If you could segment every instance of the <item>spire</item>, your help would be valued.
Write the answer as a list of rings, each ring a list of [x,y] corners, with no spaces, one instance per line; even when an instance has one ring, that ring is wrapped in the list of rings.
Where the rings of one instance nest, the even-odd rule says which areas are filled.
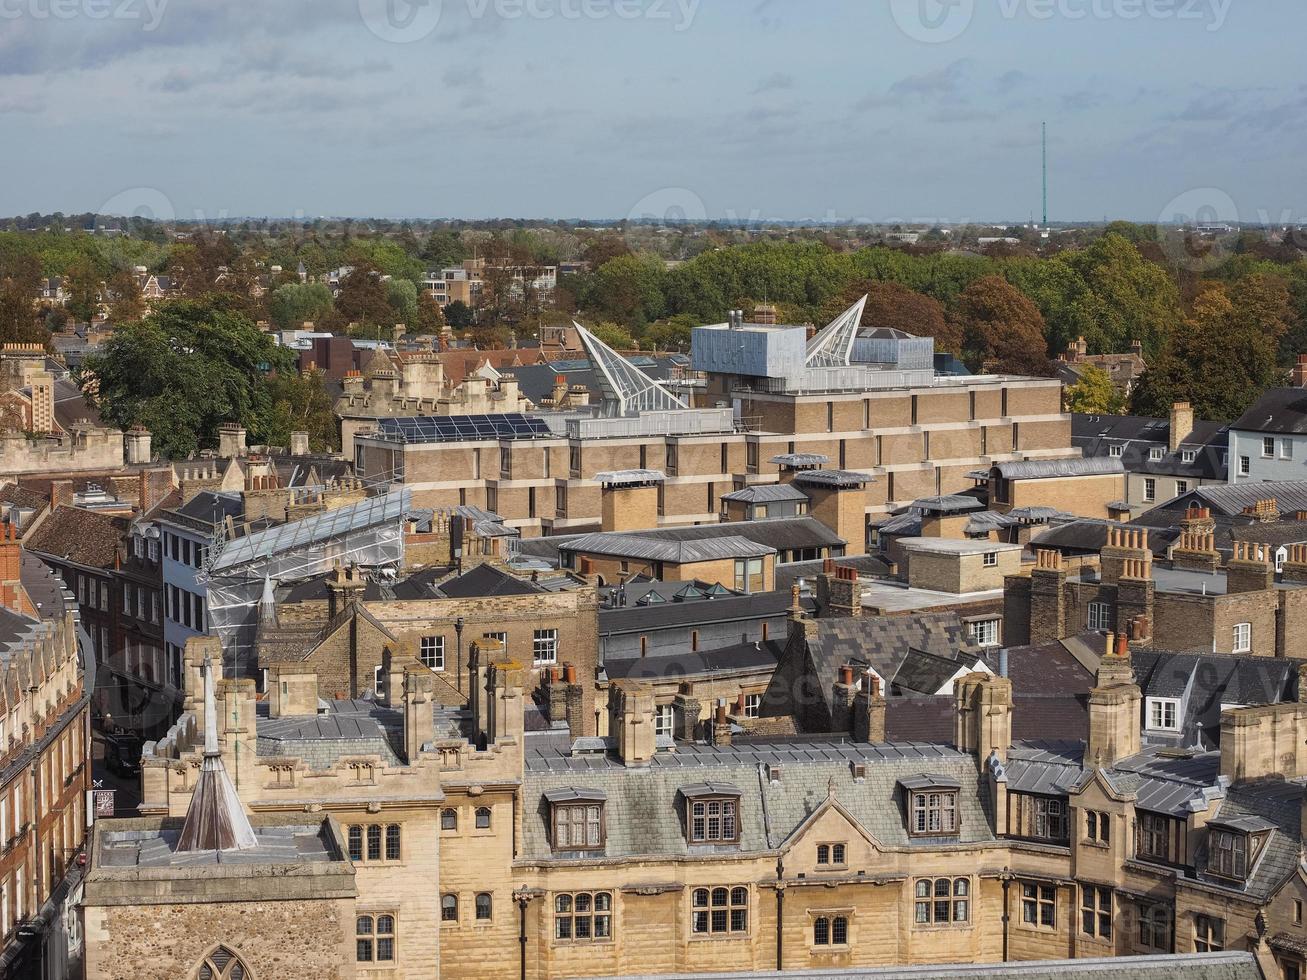
[[[277,626],[277,613],[275,593],[275,587],[269,576],[265,574],[265,582],[259,608],[259,625]]]
[[[217,715],[212,660],[206,657],[204,668],[205,738],[203,763],[176,849],[181,852],[242,850],[257,847],[257,840],[239,798],[223,763],[217,737]]]
[[[579,324],[573,321],[588,356],[598,375],[605,402],[615,406],[617,415],[622,416],[646,412],[683,411],[690,407],[669,392],[657,381],[649,377]]]
[[[806,367],[843,367],[849,365],[853,345],[857,335],[868,296],[864,295],[860,300],[824,328],[807,343]]]

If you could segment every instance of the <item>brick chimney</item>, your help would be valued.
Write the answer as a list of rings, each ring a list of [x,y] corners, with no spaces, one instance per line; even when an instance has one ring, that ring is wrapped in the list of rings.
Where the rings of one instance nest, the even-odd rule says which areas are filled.
[[[310,447],[309,434],[307,431],[297,430],[290,433],[290,442],[289,451],[291,455],[298,456],[310,455]]]
[[[872,744],[882,744],[887,740],[886,731],[886,716],[887,702],[880,689],[880,678],[868,672],[863,675],[861,688],[854,699],[852,735],[854,741]]]
[[[1115,526],[1108,526],[1106,543],[1100,553],[1100,571],[1102,585],[1116,585],[1124,571],[1127,561],[1145,561],[1151,563],[1152,556],[1147,544],[1147,531],[1142,528]]]
[[[1182,442],[1192,434],[1194,429],[1194,413],[1190,402],[1177,402],[1172,405],[1170,412],[1169,439],[1169,449],[1173,453],[1178,450]]]
[[[1300,388],[1307,387],[1307,354],[1298,354],[1296,360],[1296,362],[1292,370],[1292,386]]]
[[[1233,544],[1233,555],[1227,566],[1227,584],[1226,591],[1228,595],[1267,591],[1274,588],[1274,567],[1271,546],[1254,542],[1236,541]]]
[[[429,669],[417,662],[410,662],[404,666],[402,684],[403,690],[404,748],[406,760],[411,764],[415,762],[423,748],[433,742],[435,737],[433,710],[434,677]],[[503,734],[521,734],[523,726],[520,684],[516,692],[516,724],[512,721],[513,695],[506,693],[500,700],[497,716]]]
[[[41,370],[28,373],[31,393],[32,419],[32,431],[36,433],[49,433],[55,431],[53,376],[48,371]]]
[[[1242,514],[1251,518],[1259,523],[1274,523],[1279,521],[1280,517],[1278,502],[1275,498],[1266,498],[1258,501],[1254,504],[1243,509]]]
[[[1307,544],[1290,544],[1288,548],[1288,554],[1282,570],[1282,580],[1287,583],[1307,583]]]
[[[1294,779],[1307,774],[1307,705],[1295,702],[1229,709],[1221,713],[1220,773],[1234,781],[1251,780],[1269,777]]]
[[[125,462],[129,465],[146,465],[152,461],[152,449],[151,445],[152,435],[149,429],[139,426],[132,426],[124,435],[124,452]]]
[[[1096,675],[1096,686],[1091,690],[1089,700],[1089,738],[1084,761],[1095,767],[1110,767],[1120,760],[1138,754],[1141,746],[1140,688],[1135,684],[1127,637],[1121,634],[1114,653],[1103,658]]]
[[[219,426],[219,456],[226,458],[243,457],[246,453],[246,429],[237,422],[228,422]]]
[[[681,685],[681,689],[675,696],[672,703],[673,711],[673,734],[676,739],[684,741],[696,741],[702,706],[701,701],[693,696],[692,686],[686,682]]]
[[[818,601],[822,615],[833,617],[860,617],[862,613],[862,590],[856,569],[844,566],[836,566],[833,559],[827,559],[817,580]]]
[[[1061,639],[1067,635],[1066,590],[1067,572],[1060,552],[1041,549],[1036,551],[1036,567],[1031,571],[1029,627],[1030,642],[1036,645]]]

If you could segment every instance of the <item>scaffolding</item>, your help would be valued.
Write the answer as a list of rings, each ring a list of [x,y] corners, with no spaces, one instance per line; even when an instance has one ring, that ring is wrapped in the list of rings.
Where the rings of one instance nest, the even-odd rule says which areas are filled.
[[[266,587],[309,579],[328,572],[338,565],[362,567],[382,576],[399,573],[404,559],[404,521],[412,507],[411,490],[400,490],[222,543],[217,554],[213,554],[203,577],[207,579],[211,633],[221,640],[225,676],[254,677],[258,670],[256,642],[259,604]]]

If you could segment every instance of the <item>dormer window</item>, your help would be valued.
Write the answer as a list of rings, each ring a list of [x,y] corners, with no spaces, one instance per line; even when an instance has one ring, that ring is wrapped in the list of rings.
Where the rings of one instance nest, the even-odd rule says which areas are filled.
[[[958,803],[959,782],[949,777],[927,774],[899,780],[907,795],[908,831],[914,837],[957,835],[959,826]]]
[[[1211,829],[1209,833],[1208,858],[1208,869],[1210,873],[1232,879],[1245,880],[1247,876],[1248,837],[1244,834],[1233,830]]]
[[[1195,450],[1182,450],[1182,462],[1186,464],[1191,464],[1195,462],[1197,454]]]
[[[568,787],[547,792],[545,797],[551,807],[552,844],[554,852],[564,852],[602,849],[605,842],[604,807],[606,796],[603,791]]]
[[[1164,454],[1164,450],[1159,447],[1152,447],[1149,455],[1150,461],[1162,461]]]
[[[1123,447],[1120,445],[1114,445],[1109,447],[1109,456],[1112,458],[1119,458],[1123,456]]]
[[[705,783],[683,788],[682,795],[686,797],[687,819],[687,840],[691,845],[710,844],[738,844],[740,834],[739,815],[740,790],[731,785],[719,783]]]
[[[1147,706],[1148,730],[1159,732],[1179,732],[1179,699],[1167,698],[1147,698]]]

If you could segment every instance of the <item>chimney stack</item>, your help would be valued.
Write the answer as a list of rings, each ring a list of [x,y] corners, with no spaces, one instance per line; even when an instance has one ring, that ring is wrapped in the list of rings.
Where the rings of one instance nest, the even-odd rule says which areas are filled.
[[[304,456],[310,454],[310,446],[309,435],[308,431],[298,430],[290,433],[290,442],[289,451],[291,455],[298,456]]]
[[[1298,388],[1307,387],[1307,354],[1298,354],[1292,373],[1292,386]]]
[[[623,681],[612,686],[616,700],[618,753],[623,763],[627,768],[648,766],[655,753],[654,712],[654,695],[652,686],[635,682]]]
[[[1169,448],[1172,453],[1177,452],[1181,444],[1194,432],[1194,413],[1190,402],[1177,402],[1172,405],[1170,412],[1169,439]]]

